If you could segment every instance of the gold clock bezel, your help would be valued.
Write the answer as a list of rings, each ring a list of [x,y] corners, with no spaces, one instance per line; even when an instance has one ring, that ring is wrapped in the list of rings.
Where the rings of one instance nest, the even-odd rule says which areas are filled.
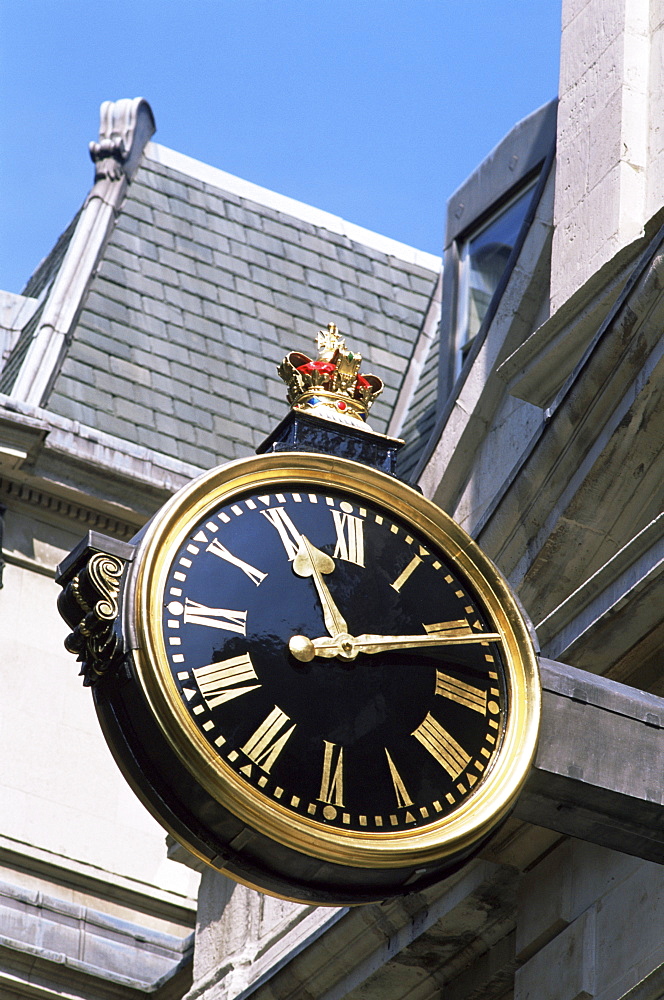
[[[529,771],[535,753],[539,724],[541,694],[536,656],[526,622],[502,575],[463,529],[438,507],[401,481],[351,460],[316,454],[288,452],[241,459],[203,474],[174,495],[148,526],[137,553],[125,603],[130,620],[128,634],[136,635],[135,661],[139,683],[168,745],[205,791],[249,827],[284,846],[325,861],[356,868],[385,869],[423,865],[465,852],[488,835],[513,805]],[[294,813],[246,782],[214,751],[186,710],[171,674],[161,622],[164,587],[175,553],[194,526],[216,508],[247,492],[270,493],[276,485],[285,490],[340,489],[362,501],[383,507],[439,548],[474,588],[501,636],[507,691],[507,711],[501,744],[478,787],[450,814],[421,828],[374,833],[343,830]]]

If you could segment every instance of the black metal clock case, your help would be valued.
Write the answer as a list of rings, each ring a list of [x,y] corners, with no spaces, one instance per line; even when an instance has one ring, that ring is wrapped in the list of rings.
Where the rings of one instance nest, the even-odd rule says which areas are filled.
[[[97,571],[116,581],[103,629],[90,613],[70,639],[86,661],[99,719],[112,752],[130,784],[159,822],[197,857],[248,886],[299,901],[332,904],[369,902],[417,890],[453,871],[474,852],[510,811],[531,765],[536,743],[540,697],[536,661],[527,625],[503,578],[466,533],[435,505],[392,476],[353,461],[321,454],[282,452],[238,461],[204,474],[177,493],[151,521],[136,548],[97,553]],[[74,625],[95,594],[88,546],[87,568],[75,576],[76,559],[61,573],[63,614]]]

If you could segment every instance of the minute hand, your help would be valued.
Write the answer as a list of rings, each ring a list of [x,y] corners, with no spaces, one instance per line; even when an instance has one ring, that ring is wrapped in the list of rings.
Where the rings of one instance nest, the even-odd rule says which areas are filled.
[[[328,638],[322,637],[311,640],[315,656],[326,658],[338,656],[352,660],[360,652],[371,654],[394,650],[416,648],[434,648],[438,646],[499,641],[503,638],[499,633],[470,632],[455,634],[400,635],[392,636],[364,634],[355,637],[349,636]]]

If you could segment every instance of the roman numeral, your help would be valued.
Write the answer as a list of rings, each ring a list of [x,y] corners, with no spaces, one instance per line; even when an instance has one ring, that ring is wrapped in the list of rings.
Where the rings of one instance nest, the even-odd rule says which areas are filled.
[[[322,779],[319,800],[337,806],[343,806],[343,748],[324,740],[325,746]]]
[[[248,653],[193,669],[194,676],[203,697],[210,709],[247,693],[261,686],[258,680]]]
[[[242,570],[257,587],[269,575],[260,571],[242,560],[231,553],[218,539],[214,539],[207,547],[207,551],[212,553],[220,558]]]
[[[299,548],[301,536],[283,507],[276,507],[260,512],[276,529],[285,548],[289,561],[293,560]]]
[[[450,775],[454,781],[467,766],[471,758],[444,728],[437,721],[429,712],[424,720],[412,734]]]
[[[437,670],[436,675],[436,685],[435,694],[452,700],[485,716],[486,710],[487,697],[486,692]]]
[[[413,804],[411,799],[395,765],[392,760],[387,748],[385,748],[386,755],[394,787],[397,803],[397,808],[407,807]]]
[[[215,608],[211,608],[186,598],[183,619],[185,623],[207,626],[244,635],[246,634],[246,622],[247,612]]]
[[[333,558],[340,558],[364,567],[364,552],[363,519],[337,510],[332,510],[337,539]]]
[[[241,749],[256,764],[268,773],[296,727],[295,723],[287,729],[290,718],[276,706]]]

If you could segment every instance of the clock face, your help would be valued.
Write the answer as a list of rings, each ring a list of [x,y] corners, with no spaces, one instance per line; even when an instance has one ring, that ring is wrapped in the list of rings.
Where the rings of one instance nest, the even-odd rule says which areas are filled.
[[[439,549],[381,507],[339,490],[295,490],[277,485],[268,493],[249,493],[216,508],[192,527],[174,555],[166,580],[162,620],[170,669],[184,707],[210,746],[241,779],[297,816],[356,831],[396,830],[426,825],[450,813],[480,783],[500,744],[507,697],[499,643],[481,639],[495,632],[476,596]]]
[[[328,846],[326,857],[360,865],[363,848],[440,839],[440,831],[486,800],[507,747],[513,745],[519,679],[514,670],[514,638],[494,593],[455,539],[432,527],[420,509],[433,506],[396,481],[343,461],[333,476],[321,456],[300,457],[295,469],[281,476],[272,456],[249,461],[271,471],[192,495],[185,511],[178,505],[150,540],[157,557],[143,577],[144,622],[161,700],[165,699],[174,742],[185,737],[184,755],[205,784],[250,823],[286,845],[317,856],[319,835]],[[343,853],[350,837],[352,854]]]

